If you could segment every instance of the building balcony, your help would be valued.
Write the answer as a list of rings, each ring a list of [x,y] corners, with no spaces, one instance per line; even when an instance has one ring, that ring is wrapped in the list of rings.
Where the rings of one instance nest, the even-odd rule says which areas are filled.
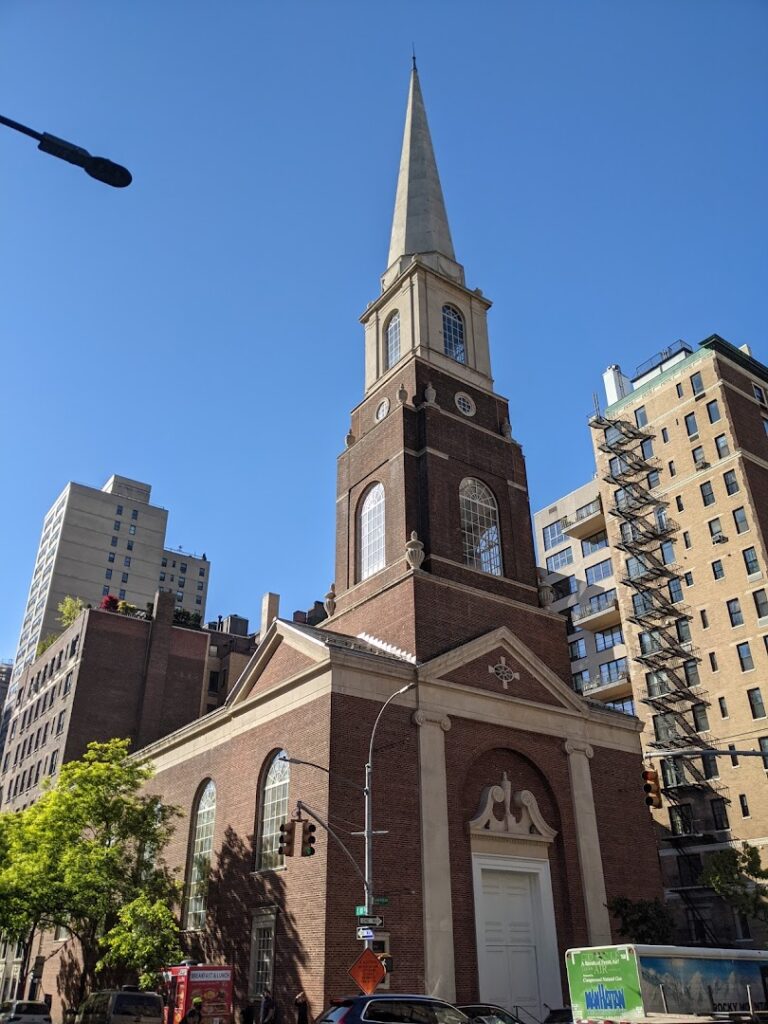
[[[579,510],[574,515],[567,517],[563,520],[563,532],[576,539],[583,539],[592,535],[605,527],[605,518],[600,497]]]
[[[603,679],[599,677],[583,684],[582,695],[594,700],[605,701],[612,701],[632,696],[631,680],[628,672],[624,672],[611,679]]]
[[[605,595],[599,595],[583,605],[575,605],[572,611],[572,621],[581,628],[591,631],[601,630],[613,625],[618,625],[621,621],[618,600],[615,594],[606,600],[603,599]]]

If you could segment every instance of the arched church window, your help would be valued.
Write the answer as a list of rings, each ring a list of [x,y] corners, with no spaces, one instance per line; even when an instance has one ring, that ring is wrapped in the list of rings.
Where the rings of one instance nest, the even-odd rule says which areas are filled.
[[[450,305],[443,305],[442,312],[444,351],[448,356],[461,363],[466,363],[466,355],[464,333],[464,321],[460,312],[454,307]]]
[[[386,329],[386,370],[395,365],[400,360],[400,316],[399,311],[395,311],[389,319]]]
[[[385,495],[382,483],[375,483],[367,490],[360,506],[358,528],[358,579],[364,580],[385,566]]]
[[[482,482],[473,478],[466,478],[461,482],[459,490],[462,540],[464,561],[467,566],[498,576],[502,575],[502,567],[497,504],[493,492]]]
[[[201,789],[198,798],[196,808],[192,816],[193,828],[190,837],[187,890],[185,904],[184,927],[188,930],[197,930],[203,928],[205,922],[216,807],[216,786],[210,778]]]
[[[264,775],[260,798],[260,818],[258,834],[258,852],[256,862],[257,870],[269,870],[283,866],[284,859],[279,852],[280,824],[288,819],[288,809],[290,777],[290,764],[281,758],[287,757],[285,750],[279,750],[272,758],[268,768]]]

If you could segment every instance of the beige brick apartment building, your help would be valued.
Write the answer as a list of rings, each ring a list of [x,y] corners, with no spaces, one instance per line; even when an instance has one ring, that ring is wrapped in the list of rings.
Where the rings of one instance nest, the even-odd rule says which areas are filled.
[[[536,514],[536,529],[540,563],[550,570],[547,580],[561,596],[556,606],[569,621],[573,685],[595,697],[605,696],[599,672],[608,655],[597,650],[608,627],[622,640],[623,684],[644,724],[643,742],[648,764],[660,771],[665,806],[655,813],[668,903],[676,914],[680,941],[714,945],[751,944],[758,938],[754,924],[737,917],[698,882],[706,854],[742,839],[764,847],[768,833],[768,721],[765,708],[768,661],[768,579],[765,538],[768,486],[768,369],[743,348],[737,349],[715,334],[695,351],[681,342],[646,363],[631,381],[614,366],[605,375],[609,404],[604,413],[591,419],[598,479],[574,493],[581,509],[571,510],[572,494]],[[594,528],[608,543],[599,554],[609,563],[599,592],[585,591],[565,578],[585,575],[567,551]],[[766,751],[766,758],[739,755],[738,750]],[[722,757],[707,753],[713,748],[733,752]],[[675,751],[693,751],[694,756],[674,756]]]

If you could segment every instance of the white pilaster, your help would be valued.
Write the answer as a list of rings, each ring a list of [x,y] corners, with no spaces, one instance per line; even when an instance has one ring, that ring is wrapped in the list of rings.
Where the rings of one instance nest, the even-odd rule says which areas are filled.
[[[456,996],[452,914],[450,855],[445,747],[445,733],[452,727],[449,717],[420,710],[413,713],[413,722],[419,726],[420,797],[425,981],[425,993],[453,1002]]]
[[[564,747],[568,756],[572,798],[576,828],[576,836],[589,941],[591,945],[611,944],[612,940],[600,846],[589,762],[593,755],[593,748],[588,744],[580,741],[566,740]]]

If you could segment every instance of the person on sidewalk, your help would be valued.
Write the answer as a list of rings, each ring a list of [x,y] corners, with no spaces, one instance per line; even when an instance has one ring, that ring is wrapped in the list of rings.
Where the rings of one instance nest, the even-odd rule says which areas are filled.
[[[192,1005],[191,1007],[182,1019],[181,1024],[202,1024],[202,1005],[203,1001],[201,997],[197,996],[192,999]]]
[[[295,1024],[309,1024],[309,1005],[305,994],[302,990],[297,995],[294,1001],[296,1017]]]

